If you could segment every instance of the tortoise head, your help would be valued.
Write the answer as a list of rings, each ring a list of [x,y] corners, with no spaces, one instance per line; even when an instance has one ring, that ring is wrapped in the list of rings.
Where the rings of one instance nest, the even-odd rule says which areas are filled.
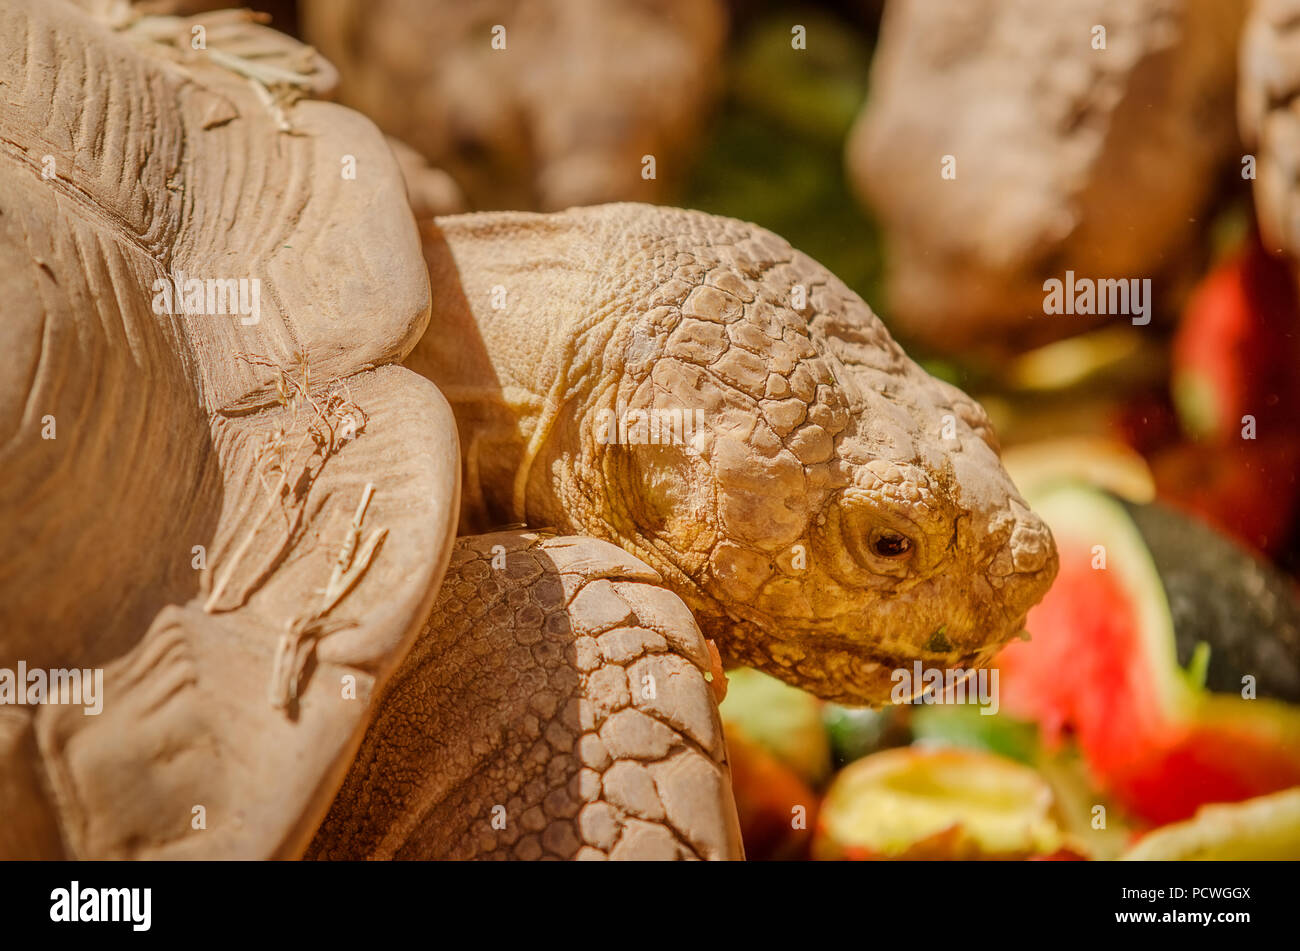
[[[727,221],[722,228],[743,231],[692,244],[651,302],[623,322],[604,349],[602,383],[589,393],[579,445],[571,453],[570,513],[577,513],[582,530],[618,542],[652,564],[693,610],[728,662],[755,666],[824,697],[852,703],[882,703],[890,697],[892,671],[919,659],[928,665],[975,667],[985,664],[1007,640],[1022,631],[1027,611],[1045,592],[1057,569],[1051,534],[1021,498],[1000,463],[991,424],[981,408],[957,388],[929,376],[905,355],[867,305],[826,270],[768,233]]]
[[[529,524],[604,538],[643,558],[684,599],[729,662],[756,666],[827,698],[870,704],[890,699],[892,670],[915,661],[978,667],[1022,629],[1026,612],[1045,592],[1057,569],[1053,541],[1002,469],[987,416],[959,390],[928,375],[905,355],[867,305],[829,272],[779,238],[749,224],[690,211],[641,205],[605,205],[548,215],[486,215],[444,220],[449,246],[430,273],[462,281],[495,375],[490,387],[452,386],[452,390],[501,392],[500,403],[523,408],[516,426],[525,445],[517,465],[505,437],[473,436],[481,446],[502,438],[500,451],[477,450],[475,466],[488,506]],[[495,310],[484,305],[494,288],[510,287],[520,303]],[[471,361],[458,351],[445,358],[451,383]],[[454,323],[435,318],[438,341]]]

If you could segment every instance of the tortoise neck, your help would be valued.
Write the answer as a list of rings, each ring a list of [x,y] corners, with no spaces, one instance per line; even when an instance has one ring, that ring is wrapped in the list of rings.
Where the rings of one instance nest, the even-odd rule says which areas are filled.
[[[462,531],[483,531],[504,526],[528,524],[527,489],[546,463],[542,456],[556,441],[556,428],[574,417],[574,401],[582,401],[602,369],[602,328],[580,326],[586,309],[575,291],[585,284],[570,262],[555,259],[554,225],[541,216],[518,214],[480,214],[444,218],[422,224],[424,252],[430,276],[432,304],[429,326],[404,363],[437,384],[452,406],[457,422],[463,469]]]

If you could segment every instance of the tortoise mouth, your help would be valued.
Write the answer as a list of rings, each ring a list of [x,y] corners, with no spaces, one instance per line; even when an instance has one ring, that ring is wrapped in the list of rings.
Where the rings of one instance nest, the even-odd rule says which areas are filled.
[[[939,644],[932,635],[921,649],[894,649],[876,645],[849,644],[840,636],[831,637],[808,629],[792,637],[776,639],[747,622],[726,621],[702,622],[706,635],[716,641],[726,667],[745,666],[756,668],[812,693],[822,699],[851,706],[877,707],[910,699],[922,689],[921,678],[927,671],[940,671],[945,681],[986,667],[1015,635],[1025,628],[1023,614],[1004,633],[974,650],[959,650],[951,644]],[[912,687],[900,695],[899,682],[912,682]]]

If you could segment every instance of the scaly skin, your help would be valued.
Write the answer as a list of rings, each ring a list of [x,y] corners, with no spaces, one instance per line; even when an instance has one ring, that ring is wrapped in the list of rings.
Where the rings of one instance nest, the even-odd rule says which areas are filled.
[[[544,538],[533,533],[504,532],[459,539],[429,622],[376,706],[376,718],[327,817],[307,854],[311,858],[712,859],[741,857],[741,846],[720,722],[704,673],[710,662],[703,638],[689,611],[652,569],[607,543],[590,538]]]
[[[643,559],[685,601],[730,664],[751,664],[828,699],[875,705],[889,699],[892,670],[920,658],[928,665],[979,666],[1022,629],[1026,612],[1043,594],[1057,571],[1054,544],[1000,466],[987,416],[958,390],[928,376],[901,351],[867,305],[826,270],[762,228],[694,212],[639,205],[610,205],[550,215],[503,213],[450,217],[424,226],[434,303],[430,327],[406,363],[438,383],[458,417],[464,464],[462,532],[513,522],[606,539]],[[607,445],[600,442],[600,411],[701,410],[703,425],[687,444]],[[806,308],[793,295],[796,284],[806,290]]]

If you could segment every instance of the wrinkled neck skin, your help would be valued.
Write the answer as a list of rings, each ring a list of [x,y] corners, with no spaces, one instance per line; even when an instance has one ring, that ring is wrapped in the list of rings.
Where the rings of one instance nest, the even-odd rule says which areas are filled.
[[[513,524],[567,531],[578,528],[582,520],[568,517],[556,496],[571,487],[562,460],[572,441],[574,409],[592,398],[601,372],[602,354],[616,328],[616,320],[584,320],[590,303],[573,300],[569,263],[555,260],[548,247],[564,245],[563,229],[542,227],[498,233],[495,215],[463,215],[425,226],[425,252],[435,293],[429,328],[405,363],[435,382],[452,405],[458,424],[464,475],[461,532],[481,532]],[[581,510],[587,507],[577,498],[566,500]],[[555,471],[556,485],[547,477]]]
[[[980,667],[1024,627],[1025,613],[1044,593],[1056,571],[1055,545],[1001,468],[987,417],[966,395],[926,374],[904,355],[863,301],[817,264],[754,226],[676,209],[624,205],[577,209],[559,215],[485,214],[439,219],[424,236],[434,299],[431,323],[406,364],[437,382],[457,415],[464,472],[463,533],[513,525],[606,539],[643,559],[686,602],[729,663],[755,666],[828,699],[874,705],[890,698],[892,671],[918,660],[930,666]],[[795,310],[788,295],[795,284],[807,287],[807,308]]]
[[[631,550],[670,580],[680,595],[692,580],[638,529],[636,497],[623,492],[629,477],[617,420],[636,399],[627,391],[623,353],[640,328],[615,306],[600,307],[589,292],[600,262],[589,258],[590,272],[580,276],[581,262],[556,262],[547,249],[563,243],[563,229],[538,227],[536,231],[499,233],[493,215],[466,215],[426,225],[425,251],[435,292],[429,328],[405,364],[434,381],[452,405],[458,423],[463,469],[461,532],[466,535],[516,525],[557,532],[594,535]],[[707,605],[712,613],[723,614],[721,607],[698,591],[693,608]],[[551,268],[518,266],[551,258]]]

